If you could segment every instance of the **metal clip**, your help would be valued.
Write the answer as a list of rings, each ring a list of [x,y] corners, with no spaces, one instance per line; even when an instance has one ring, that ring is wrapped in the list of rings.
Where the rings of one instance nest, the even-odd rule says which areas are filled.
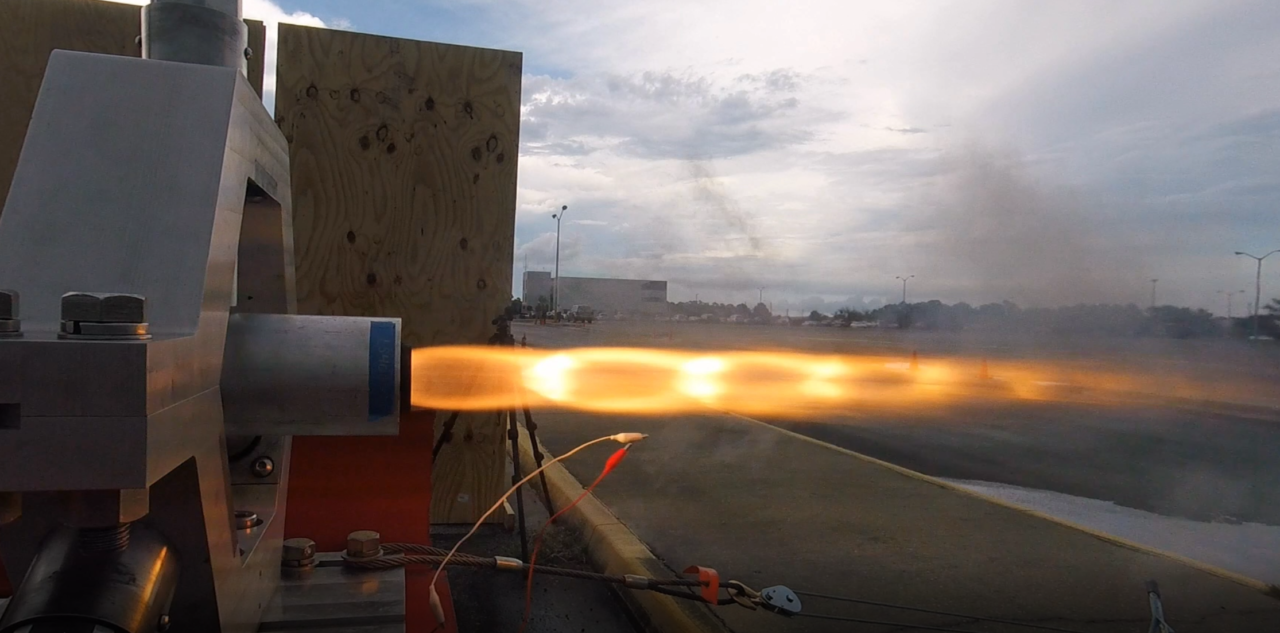
[[[521,571],[525,569],[525,565],[521,560],[514,558],[502,556],[495,556],[496,569],[508,571]]]
[[[779,585],[767,588],[761,591],[762,605],[768,610],[785,615],[794,615],[801,612],[801,603],[797,595],[786,586]]]
[[[752,610],[756,610],[761,601],[761,597],[759,593],[739,581],[731,580],[722,584],[731,598],[739,605]]]

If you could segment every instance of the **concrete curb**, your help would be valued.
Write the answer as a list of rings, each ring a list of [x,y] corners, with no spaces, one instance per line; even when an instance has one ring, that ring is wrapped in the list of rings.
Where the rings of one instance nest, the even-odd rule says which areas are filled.
[[[1280,599],[1280,587],[1202,562],[1115,536],[1034,510],[981,494],[933,477],[831,444],[736,413],[722,412],[745,421],[769,428],[779,433],[827,448],[925,482],[959,493],[973,497],[1085,533],[1095,538],[1130,550],[1161,557],[1204,572],[1239,584],[1273,598]]]
[[[626,525],[592,494],[587,496],[559,519],[578,532],[587,546],[588,557],[597,572],[609,574],[632,574],[656,577],[670,577],[674,574]],[[619,593],[646,630],[663,633],[686,632],[730,633],[730,629],[703,603],[675,598],[652,592],[618,589]],[[563,508],[584,492],[584,486],[558,462],[545,469],[549,495],[555,508]],[[526,432],[520,436],[519,447],[522,476],[526,476],[535,469],[531,443]],[[536,478],[531,484],[534,489],[541,487]],[[551,455],[538,443],[544,456]]]

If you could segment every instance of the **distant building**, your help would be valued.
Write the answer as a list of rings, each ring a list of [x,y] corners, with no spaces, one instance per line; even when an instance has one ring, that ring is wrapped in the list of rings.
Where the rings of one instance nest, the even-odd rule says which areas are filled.
[[[558,305],[563,311],[580,304],[589,305],[599,313],[612,314],[620,312],[629,315],[658,315],[667,313],[667,281],[569,277],[561,277],[559,286],[561,295]],[[550,272],[526,271],[523,277],[522,302],[536,307],[539,297],[545,297],[550,304],[554,290],[555,282]]]
[[[536,307],[540,297],[545,299],[549,307],[551,302],[553,285],[551,273],[539,271],[524,271],[523,276],[522,302],[526,305]]]

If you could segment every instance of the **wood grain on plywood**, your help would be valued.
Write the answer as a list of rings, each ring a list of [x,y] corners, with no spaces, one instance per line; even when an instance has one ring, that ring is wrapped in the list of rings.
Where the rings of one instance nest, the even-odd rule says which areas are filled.
[[[520,101],[521,54],[288,25],[279,26],[276,117],[290,145],[299,313],[401,317],[404,341],[411,345],[484,344],[493,330],[491,320],[510,302]],[[498,413],[463,414],[435,470],[433,514],[438,522],[462,522],[477,518],[502,492],[505,433]]]

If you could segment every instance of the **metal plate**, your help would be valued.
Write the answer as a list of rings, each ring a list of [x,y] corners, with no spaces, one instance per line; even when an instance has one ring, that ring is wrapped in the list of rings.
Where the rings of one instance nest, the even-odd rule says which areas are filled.
[[[324,630],[339,628],[345,631],[357,631],[372,633],[403,633],[405,612],[405,580],[403,568],[384,570],[353,572],[332,564],[341,560],[339,553],[322,553],[317,555],[318,567],[300,578],[283,578],[276,594],[266,608],[259,630],[263,632],[291,629]]]

